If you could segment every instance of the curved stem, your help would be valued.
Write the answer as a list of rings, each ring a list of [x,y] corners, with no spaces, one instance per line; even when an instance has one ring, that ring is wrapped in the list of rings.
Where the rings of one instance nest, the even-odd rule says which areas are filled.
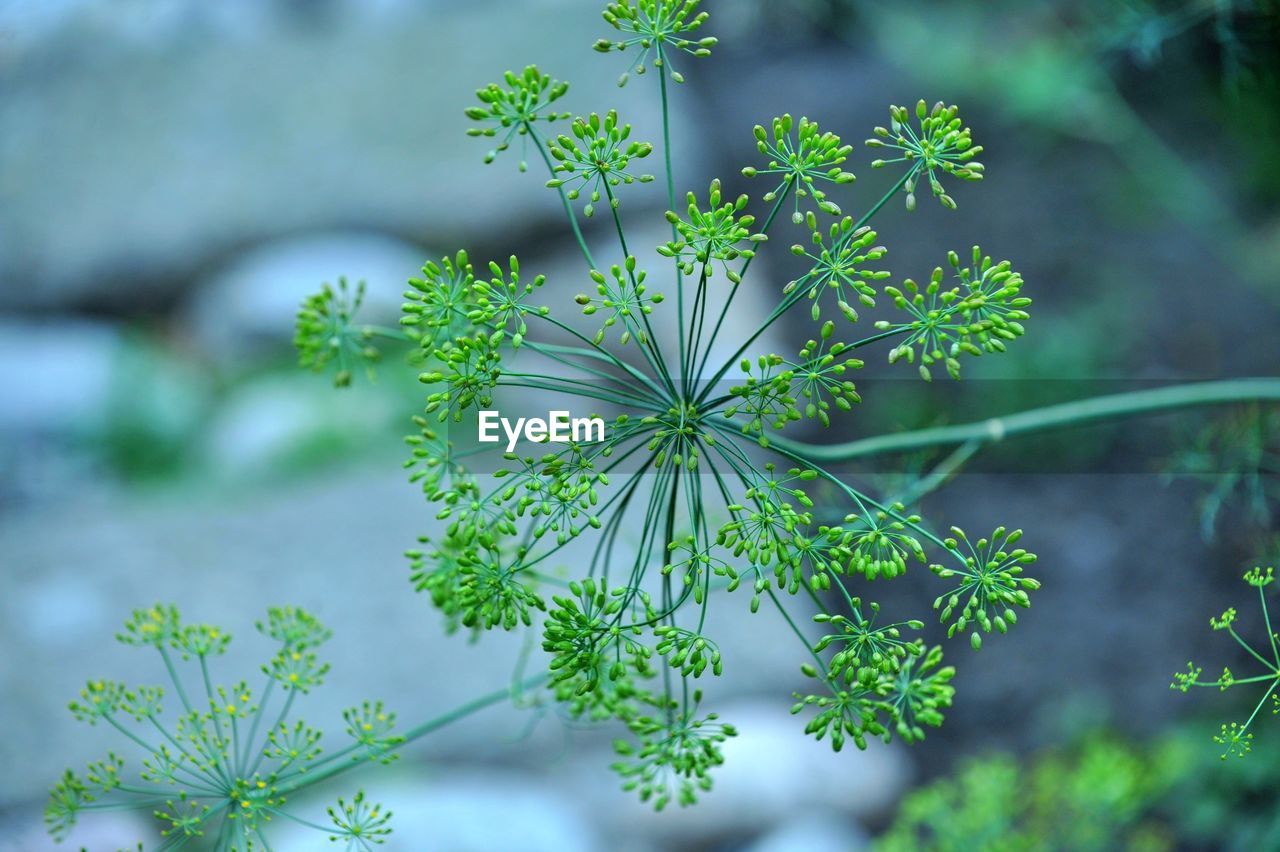
[[[540,685],[548,679],[549,674],[542,674],[482,696],[426,721],[406,731],[401,742],[393,746],[391,750],[398,750],[406,745],[454,722],[508,699],[514,694]],[[283,795],[304,787],[312,786],[362,764],[358,761],[345,761],[317,772],[311,772],[301,776],[292,782],[281,786],[279,793]]]
[[[994,443],[1009,437],[1070,427],[1101,421],[1149,415],[1184,408],[1256,401],[1280,401],[1280,378],[1246,378],[1191,383],[1162,388],[1106,395],[1033,409],[976,422],[882,435],[839,444],[817,445],[776,436],[770,436],[770,443],[802,455],[810,463],[844,461],[865,457],[976,441],[982,444]]]

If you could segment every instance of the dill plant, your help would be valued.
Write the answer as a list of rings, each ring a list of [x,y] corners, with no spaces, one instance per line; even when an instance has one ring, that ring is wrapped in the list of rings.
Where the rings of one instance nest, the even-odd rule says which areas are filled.
[[[212,839],[217,849],[238,850],[269,848],[265,832],[276,818],[309,826],[349,850],[364,850],[382,842],[391,814],[366,801],[362,791],[328,809],[329,825],[322,825],[294,813],[287,804],[293,792],[318,781],[352,761],[391,762],[401,738],[395,731],[395,716],[378,702],[366,702],[342,714],[350,744],[325,755],[320,732],[293,714],[297,700],[321,685],[329,669],[315,650],[330,638],[330,632],[308,612],[294,607],[272,608],[256,629],[274,643],[275,653],[264,663],[253,687],[246,680],[214,681],[213,662],[225,652],[232,636],[216,625],[184,623],[175,606],[158,605],[135,611],[116,638],[123,644],[156,650],[170,685],[128,687],[110,680],[90,680],[69,708],[79,721],[111,728],[128,744],[144,752],[134,778],[114,750],[79,775],[68,770],[54,788],[44,817],[49,831],[59,841],[71,830],[80,814],[119,809],[150,809],[160,827],[160,849],[177,849],[198,838]]]
[[[1187,694],[1192,688],[1211,688],[1223,692],[1235,689],[1257,689],[1259,697],[1250,715],[1243,722],[1233,721],[1222,724],[1220,730],[1212,739],[1223,748],[1221,756],[1223,760],[1233,755],[1242,758],[1251,752],[1254,738],[1252,728],[1260,716],[1280,714],[1280,635],[1273,624],[1267,600],[1267,591],[1275,582],[1274,567],[1253,567],[1243,574],[1244,583],[1257,590],[1263,634],[1262,643],[1251,642],[1242,637],[1236,628],[1241,616],[1235,607],[1228,608],[1221,615],[1210,619],[1210,626],[1216,632],[1224,632],[1249,655],[1258,672],[1239,676],[1226,666],[1215,679],[1202,678],[1204,668],[1188,661],[1186,672],[1175,673],[1171,688]]]
[[[465,250],[426,264],[408,286],[399,329],[361,325],[355,320],[364,285],[325,287],[301,306],[295,340],[303,367],[329,371],[339,387],[382,360],[379,344],[405,343],[428,391],[411,436],[406,470],[433,508],[439,528],[408,551],[412,586],[429,597],[450,632],[534,631],[546,653],[546,670],[400,733],[382,704],[363,701],[344,716],[348,745],[324,753],[319,733],[293,718],[294,698],[319,685],[326,670],[314,650],[329,634],[300,609],[274,609],[262,631],[279,644],[260,692],[214,685],[207,670],[228,639],[214,628],[184,625],[166,606],[137,612],[120,639],[158,650],[179,700],[171,726],[161,724],[161,691],[94,680],[71,709],[78,717],[116,729],[144,753],[141,784],[122,783],[122,758],[111,757],[57,783],[47,813],[49,829],[61,837],[84,811],[132,807],[157,814],[167,850],[210,836],[218,849],[267,849],[269,825],[278,818],[301,821],[355,850],[382,843],[391,817],[358,793],[331,809],[325,826],[291,813],[287,803],[296,792],[362,763],[388,763],[404,745],[499,700],[535,701],[535,687],[568,718],[616,725],[620,784],[657,808],[694,803],[724,759],[720,747],[737,730],[709,709],[725,660],[706,620],[712,605],[774,612],[795,635],[797,666],[812,686],[790,699],[803,730],[837,750],[873,739],[919,741],[953,703],[955,669],[919,636],[928,617],[973,650],[1015,626],[1039,586],[1020,530],[1001,525],[976,535],[923,518],[908,507],[931,487],[928,477],[900,494],[874,496],[831,471],[829,463],[923,447],[956,445],[964,456],[1018,434],[1189,406],[1280,397],[1272,380],[1240,380],[1101,397],[982,421],[832,444],[812,444],[782,434],[796,423],[835,424],[862,401],[853,379],[868,352],[912,365],[925,381],[939,369],[957,379],[965,360],[1002,353],[1025,333],[1031,301],[1013,264],[979,249],[938,252],[943,261],[921,279],[889,283],[888,252],[870,222],[897,196],[912,210],[923,186],[949,211],[958,207],[948,183],[982,181],[981,149],[954,105],[890,106],[888,124],[871,131],[872,168],[892,173],[855,218],[842,210],[854,202],[853,146],[809,118],[770,117],[753,131],[761,159],[741,171],[764,188],[759,202],[726,196],[720,181],[676,194],[669,85],[685,81],[674,60],[708,57],[716,45],[697,0],[624,0],[607,5],[603,18],[617,33],[594,47],[631,58],[619,83],[654,68],[663,124],[660,144],[637,140],[616,110],[578,116],[562,109],[570,86],[531,66],[478,90],[469,134],[493,145],[482,158],[495,164],[518,142],[522,173],[536,153],[584,261],[575,319],[540,300],[545,279],[524,269],[517,257],[477,267]],[[511,388],[566,395],[614,413],[605,441],[522,447],[520,452],[456,445],[449,429]],[[776,291],[773,307],[752,331],[725,328],[740,288],[771,286],[747,275],[770,239],[783,239],[811,268]],[[672,239],[656,247],[630,241],[618,210],[630,186],[659,180],[642,169],[659,150]],[[889,615],[872,599],[877,583],[910,575],[935,583],[920,613]],[[762,351],[756,341],[795,309],[809,315],[813,336],[793,353]],[[617,235],[610,258],[592,256],[578,212]],[[654,291],[647,270],[670,263],[675,294]],[[203,692],[188,692],[174,656],[196,665]],[[568,577],[559,562],[582,542],[591,556]],[[895,313],[864,332],[859,311],[881,306]],[[741,341],[731,358],[713,356],[725,340]],[[655,321],[676,329],[675,344],[654,332]]]
[[[788,425],[811,419],[827,426],[862,400],[852,379],[876,344],[890,361],[905,360],[930,380],[934,364],[958,378],[961,359],[1002,352],[1024,333],[1030,301],[1012,264],[974,248],[949,254],[922,284],[887,285],[886,251],[869,222],[896,195],[914,209],[916,183],[927,184],[947,209],[957,206],[938,176],[981,181],[980,150],[954,105],[891,106],[887,127],[876,127],[866,145],[899,155],[872,165],[898,171],[859,217],[845,216],[835,196],[856,181],[847,165],[854,148],[813,120],[782,115],[754,129],[762,161],[743,167],[743,176],[769,182],[759,211],[747,196],[727,197],[719,178],[678,198],[672,164],[668,82],[683,82],[672,57],[710,55],[716,39],[700,34],[708,17],[693,2],[611,3],[604,16],[624,37],[596,44],[599,51],[631,53],[633,61],[620,83],[650,67],[658,70],[670,242],[642,247],[630,241],[619,212],[629,186],[657,180],[643,169],[658,147],[639,139],[615,110],[572,118],[553,111],[567,94],[565,85],[532,66],[479,90],[472,136],[503,139],[488,163],[517,137],[537,151],[547,167],[546,186],[559,194],[581,252],[586,290],[575,297],[586,327],[539,300],[540,276],[522,284],[519,259],[478,270],[463,252],[427,266],[409,292],[402,323],[430,388],[409,465],[443,527],[409,552],[412,580],[444,614],[451,630],[539,629],[549,662],[548,689],[567,715],[620,724],[617,768],[626,788],[658,807],[695,802],[734,727],[699,709],[724,660],[706,626],[708,610],[741,594],[752,613],[764,607],[783,617],[796,635],[799,668],[814,684],[792,706],[808,733],[837,749],[873,738],[920,740],[952,702],[954,669],[920,638],[924,614],[892,617],[866,596],[872,580],[902,577],[916,563],[940,580],[932,615],[976,650],[988,634],[1008,632],[1040,583],[1026,573],[1035,560],[1014,529],[973,536],[956,527],[942,534],[893,498],[874,498],[807,457],[805,443],[782,439]],[[449,438],[449,427],[498,399],[504,388],[534,389],[577,398],[589,407],[619,409],[604,440],[507,452],[497,472]],[[779,290],[772,310],[724,362],[712,357],[729,333],[724,320],[755,259],[787,209],[801,232],[792,252],[811,261],[810,271]],[[769,328],[802,304],[815,322],[814,336],[793,355],[752,349]],[[591,255],[578,213],[607,218],[617,238],[608,261]],[[883,298],[902,314],[859,335],[859,313]],[[589,540],[589,564],[566,580],[556,565],[581,538]],[[651,289],[648,269],[669,262],[677,285],[673,300]],[[643,530],[634,549],[619,544],[623,528]],[[830,632],[812,637],[798,623],[807,617]],[[673,339],[653,333],[657,321],[677,328]],[[819,506],[819,491],[839,495]]]

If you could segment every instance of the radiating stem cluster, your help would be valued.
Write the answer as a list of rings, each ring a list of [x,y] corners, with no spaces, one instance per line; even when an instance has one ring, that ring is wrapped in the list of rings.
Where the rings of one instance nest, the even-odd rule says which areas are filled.
[[[115,755],[56,786],[48,812],[51,832],[65,834],[80,812],[120,806],[151,810],[161,822],[166,850],[211,833],[219,850],[265,847],[267,824],[276,816],[324,831],[353,850],[382,843],[390,817],[359,795],[330,809],[328,827],[286,811],[287,797],[360,763],[389,763],[404,744],[508,697],[536,703],[525,691],[546,683],[545,698],[570,718],[622,725],[616,768],[625,788],[657,807],[692,804],[708,788],[734,726],[702,708],[726,660],[709,615],[715,605],[771,610],[795,638],[797,667],[814,685],[790,701],[808,733],[837,749],[876,738],[919,742],[954,700],[953,670],[921,637],[924,618],[886,614],[871,597],[877,584],[911,575],[941,583],[922,596],[947,632],[974,648],[1015,625],[1040,583],[1026,573],[1035,560],[1014,528],[977,536],[924,519],[911,507],[988,444],[1021,434],[1196,405],[1280,398],[1280,381],[1267,379],[1199,384],[1085,400],[971,423],[821,445],[783,436],[797,422],[852,429],[862,397],[853,380],[868,351],[914,364],[926,381],[936,365],[958,379],[963,361],[1004,352],[1025,333],[1031,301],[1013,264],[973,249],[951,252],[926,278],[893,283],[874,218],[896,196],[915,209],[915,187],[924,180],[946,210],[957,206],[939,176],[977,182],[985,176],[972,135],[953,105],[891,106],[889,127],[876,127],[867,146],[901,152],[871,166],[898,170],[855,218],[841,212],[861,198],[846,164],[854,148],[809,118],[775,117],[754,128],[761,162],[742,168],[743,177],[768,183],[760,201],[726,195],[720,179],[696,181],[677,210],[679,152],[673,145],[672,56],[707,57],[715,46],[697,0],[618,0],[603,15],[619,36],[595,44],[600,53],[633,51],[628,73],[657,69],[669,243],[641,246],[626,231],[622,205],[633,186],[657,180],[639,169],[655,150],[612,110],[573,117],[559,108],[570,87],[532,66],[479,90],[470,135],[494,141],[485,162],[495,162],[515,143],[537,150],[584,262],[572,301],[543,305],[545,277],[528,273],[516,256],[478,267],[465,250],[427,265],[409,284],[398,330],[357,324],[362,287],[325,287],[299,310],[296,341],[304,367],[335,370],[340,387],[380,360],[379,342],[408,343],[426,391],[405,467],[432,507],[436,527],[408,551],[413,586],[428,595],[450,631],[530,630],[540,637],[546,670],[398,734],[384,705],[366,700],[343,715],[350,744],[324,755],[319,733],[290,718],[297,699],[326,674],[313,649],[329,634],[300,609],[273,610],[262,631],[280,644],[259,691],[214,682],[208,662],[225,648],[226,635],[212,627],[183,625],[167,607],[138,611],[121,640],[158,649],[179,701],[173,725],[159,723],[161,690],[92,681],[71,710],[89,722],[104,721],[146,752],[139,784],[123,783]],[[527,440],[510,449],[466,439],[476,413],[510,404],[522,390],[571,400],[609,420],[603,440]],[[947,446],[952,453],[897,494],[873,495],[830,465],[868,455]],[[748,272],[782,235],[777,214],[789,205],[799,234],[781,254],[805,260],[809,269],[781,287]],[[796,313],[814,323],[804,342],[785,353],[755,350],[779,321]],[[752,325],[729,322],[739,289],[761,292],[770,308]],[[1276,640],[1267,615],[1272,657],[1250,650],[1271,673],[1228,683],[1271,683],[1259,707],[1276,694]],[[612,235],[614,246],[592,253],[578,208]],[[196,668],[195,679],[179,673],[175,653]],[[675,285],[673,301],[654,288],[663,277]],[[1228,752],[1245,740],[1248,723],[1231,736]],[[882,310],[870,330],[859,313]],[[1195,668],[1179,684],[1202,686]]]

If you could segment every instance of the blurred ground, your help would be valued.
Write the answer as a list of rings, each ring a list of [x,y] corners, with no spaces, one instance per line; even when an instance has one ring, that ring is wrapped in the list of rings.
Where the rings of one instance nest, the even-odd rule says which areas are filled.
[[[104,752],[103,732],[75,724],[63,708],[87,677],[157,678],[146,657],[107,641],[132,607],[172,599],[197,619],[226,624],[238,638],[228,669],[257,667],[251,624],[270,603],[300,603],[334,627],[333,674],[306,714],[337,728],[340,710],[357,697],[381,697],[410,720],[506,684],[519,643],[491,634],[476,646],[444,636],[436,613],[408,588],[402,551],[433,525],[419,494],[401,476],[399,438],[422,399],[411,370],[384,369],[380,383],[340,394],[290,366],[294,307],[322,279],[367,278],[373,315],[394,319],[404,282],[425,259],[464,245],[481,261],[518,251],[526,267],[548,271],[550,300],[582,289],[558,204],[535,168],[519,176],[513,150],[488,167],[462,113],[476,87],[530,61],[571,82],[572,110],[617,108],[645,140],[660,133],[652,78],[614,87],[622,61],[589,50],[606,29],[592,5],[558,0],[249,2],[0,2],[0,702],[3,826],[0,848],[40,849],[37,809],[59,771]],[[858,144],[897,102],[956,101],[986,149],[987,181],[958,190],[959,216],[926,202],[910,217],[894,203],[876,221],[896,278],[926,275],[949,248],[974,244],[1015,260],[1036,302],[1032,333],[1008,357],[968,366],[972,379],[1166,380],[1277,374],[1280,240],[1279,118],[1257,62],[1275,43],[1245,41],[1240,78],[1209,24],[1164,32],[1158,10],[1087,3],[900,4],[891,8],[838,0],[707,2],[720,43],[712,59],[685,62],[686,85],[676,89],[678,186],[699,188],[720,175],[730,192],[763,192],[738,172],[756,159],[750,128],[783,111],[812,116],[852,141],[857,182],[840,203],[857,213],[888,186]],[[1108,724],[1140,737],[1194,716],[1196,703],[1171,699],[1168,676],[1213,643],[1204,621],[1237,598],[1233,579],[1258,536],[1229,516],[1216,542],[1202,540],[1192,485],[1167,486],[1135,448],[1180,428],[1166,422],[1040,447],[1027,472],[966,474],[924,504],[929,513],[966,526],[1023,525],[1036,546],[1046,587],[1014,636],[964,660],[948,725],[922,745],[833,756],[786,715],[798,663],[762,618],[726,616],[715,632],[736,655],[717,700],[743,731],[705,807],[655,819],[634,809],[607,775],[608,732],[564,732],[559,723],[497,708],[427,741],[392,774],[363,780],[407,816],[388,848],[495,848],[517,824],[528,848],[596,849],[625,833],[637,848],[854,849],[886,821],[907,785],[993,747],[1032,750],[1083,724]],[[925,397],[919,408],[878,410],[870,397],[843,438],[946,419],[949,413]],[[796,271],[781,236],[752,269],[757,307]],[[661,240],[662,192],[649,186],[626,196],[627,225]],[[995,409],[1015,409],[1025,383],[976,382]],[[127,842],[132,827],[104,823],[80,841],[94,849]],[[931,600],[927,590],[901,584],[883,592],[885,607]],[[868,377],[904,376],[873,362]]]

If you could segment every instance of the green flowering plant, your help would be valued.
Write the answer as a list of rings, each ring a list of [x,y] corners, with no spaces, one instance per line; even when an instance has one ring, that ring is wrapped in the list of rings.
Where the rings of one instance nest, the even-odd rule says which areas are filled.
[[[259,669],[257,686],[246,680],[216,681],[215,660],[226,652],[232,636],[215,625],[186,623],[175,605],[159,604],[134,611],[116,638],[124,645],[155,650],[169,685],[129,685],[102,679],[90,680],[68,708],[78,721],[110,729],[121,738],[122,746],[80,772],[66,770],[51,790],[44,817],[50,836],[61,842],[84,815],[133,809],[153,818],[159,837],[155,852],[191,847],[237,852],[270,849],[275,827],[284,824],[311,830],[346,852],[371,852],[392,834],[392,813],[366,798],[363,789],[325,809],[327,823],[299,813],[292,800],[310,788],[361,766],[384,766],[394,762],[405,745],[488,706],[517,697],[523,683],[499,690],[402,731],[395,714],[380,701],[366,700],[342,712],[340,743],[327,744],[323,733],[296,715],[309,693],[321,687],[330,668],[316,652],[333,633],[309,612],[294,606],[271,607],[255,627],[275,648]]]
[[[1252,661],[1261,667],[1260,673],[1238,676],[1225,666],[1217,679],[1203,678],[1204,668],[1188,662],[1186,671],[1175,674],[1170,688],[1186,694],[1193,688],[1213,688],[1222,692],[1241,687],[1259,690],[1260,697],[1245,722],[1234,721],[1223,723],[1212,739],[1222,747],[1222,760],[1232,756],[1243,758],[1252,750],[1254,734],[1251,729],[1261,714],[1280,715],[1280,636],[1272,626],[1266,592],[1275,582],[1274,567],[1253,567],[1243,575],[1244,582],[1257,590],[1265,637],[1262,643],[1249,642],[1235,629],[1240,617],[1238,611],[1233,607],[1210,619],[1210,626],[1216,632],[1224,632],[1249,655]]]
[[[559,113],[549,108],[568,91],[568,84],[555,80],[543,73],[534,65],[529,65],[519,74],[509,71],[504,75],[505,87],[495,83],[477,91],[476,95],[481,104],[467,109],[466,117],[483,125],[467,130],[468,135],[498,140],[495,148],[486,154],[485,163],[492,163],[499,154],[509,149],[514,138],[520,137],[523,144],[528,139],[527,127],[537,121],[553,122],[570,117],[568,113]],[[527,161],[523,152],[518,166],[522,172],[527,170]]]
[[[931,192],[945,208],[956,210],[956,201],[946,193],[938,176],[939,172],[967,181],[981,181],[984,176],[984,165],[972,159],[982,152],[982,147],[973,143],[970,130],[959,117],[957,106],[947,106],[938,101],[931,109],[923,99],[917,103],[914,113],[918,128],[913,128],[907,108],[895,105],[890,107],[890,128],[876,126],[874,136],[865,142],[872,149],[887,148],[901,153],[897,158],[873,160],[872,168],[882,168],[891,164],[911,163],[914,167],[910,178],[903,183],[907,208],[912,211],[915,206],[915,188],[919,179],[927,178]]]
[[[574,201],[586,190],[590,202],[584,206],[584,214],[588,217],[594,216],[595,206],[605,196],[613,209],[620,203],[613,190],[623,185],[652,182],[655,178],[649,174],[634,175],[627,170],[631,161],[648,157],[654,147],[648,142],[629,141],[632,129],[630,124],[620,124],[616,110],[610,110],[603,118],[595,113],[574,120],[571,126],[572,136],[560,134],[549,145],[550,156],[558,162],[552,171],[565,177],[553,177],[546,182],[549,188],[570,187],[566,196]]]
[[[603,14],[605,20],[624,36],[619,40],[599,39],[594,48],[603,53],[614,51],[624,52],[632,48],[638,48],[636,57],[628,70],[619,79],[619,86],[625,85],[631,73],[645,74],[649,63],[660,71],[667,70],[674,82],[683,83],[685,77],[671,65],[671,52],[683,52],[698,58],[709,56],[717,41],[714,37],[691,38],[709,18],[708,12],[697,12],[702,0],[623,0],[607,4]]]
[[[741,174],[751,179],[759,175],[775,175],[780,182],[761,198],[767,203],[773,203],[780,196],[791,194],[794,200],[793,222],[799,225],[803,220],[800,203],[811,198],[822,211],[834,215],[840,215],[840,207],[828,199],[819,183],[827,183],[836,186],[851,183],[856,179],[854,174],[844,170],[842,166],[853,150],[853,146],[843,143],[837,134],[822,131],[817,123],[804,116],[796,123],[789,113],[771,120],[769,131],[760,125],[755,126],[754,133],[759,153],[769,159],[765,166],[744,166]]]
[[[161,823],[184,835],[212,829],[219,850],[266,846],[267,818],[287,815],[286,798],[357,764],[383,764],[440,726],[502,700],[550,704],[567,720],[615,725],[622,787],[657,807],[692,804],[707,789],[735,727],[714,711],[714,684],[727,665],[707,615],[714,606],[774,613],[796,639],[797,666],[812,685],[790,699],[805,732],[837,749],[876,738],[916,743],[941,723],[955,696],[955,668],[922,635],[925,618],[889,616],[869,596],[874,584],[906,578],[942,584],[927,596],[947,637],[979,650],[986,636],[1009,632],[1041,584],[1026,572],[1036,559],[1006,526],[975,539],[953,525],[945,535],[914,506],[940,480],[928,471],[901,492],[875,495],[835,470],[834,462],[955,443],[967,458],[987,444],[1020,434],[1193,405],[1280,398],[1274,380],[1242,380],[1115,395],[998,418],[834,444],[803,441],[796,424],[848,425],[862,396],[852,379],[874,345],[922,369],[940,363],[958,379],[960,356],[999,355],[1025,331],[1030,302],[1011,263],[951,251],[925,287],[887,284],[886,250],[869,224],[890,200],[926,178],[945,206],[955,207],[936,173],[969,181],[983,177],[975,146],[955,107],[917,107],[918,131],[898,106],[871,146],[898,148],[903,156],[871,164],[899,172],[859,217],[846,216],[830,194],[852,191],[851,146],[814,122],[781,117],[754,132],[763,161],[742,173],[777,181],[756,213],[747,195],[729,202],[714,179],[705,204],[692,194],[678,213],[667,84],[673,52],[707,56],[715,39],[691,36],[709,20],[696,0],[625,0],[608,5],[603,16],[624,38],[595,45],[602,52],[638,50],[631,70],[658,67],[669,241],[655,247],[632,244],[619,213],[622,193],[655,179],[632,168],[655,151],[611,110],[573,118],[568,134],[544,134],[570,89],[533,67],[479,90],[471,135],[497,141],[488,162],[518,138],[539,153],[583,260],[575,305],[594,329],[566,316],[547,281],[512,257],[482,274],[464,250],[427,264],[409,284],[398,330],[358,325],[348,287],[325,288],[299,312],[297,342],[303,366],[335,370],[339,387],[379,358],[372,340],[399,340],[424,386],[423,410],[414,417],[406,469],[430,506],[436,525],[406,551],[412,586],[427,596],[449,632],[530,631],[542,641],[544,671],[398,734],[393,715],[377,702],[360,702],[343,715],[349,746],[325,754],[318,734],[287,719],[293,697],[319,685],[326,671],[313,650],[328,633],[296,613],[264,632],[281,643],[260,696],[202,678],[209,703],[185,707],[170,741],[131,740],[174,776],[157,776],[163,792],[125,790],[110,779],[121,770],[115,757],[57,785],[50,807],[50,827],[58,834],[109,791],[148,811],[171,801]],[[606,426],[593,438],[553,441],[547,431],[506,448],[464,443],[456,425],[514,393],[530,391],[575,399]],[[770,295],[772,307],[754,328],[726,330],[726,319],[742,287],[769,288],[747,273],[787,205],[813,248],[796,247],[810,269]],[[225,646],[225,634],[177,627],[177,616],[159,609],[159,627],[146,614],[123,633],[132,644],[154,644],[169,667],[176,648],[201,666]],[[330,809],[331,836],[362,849],[385,838],[389,816],[357,795]],[[137,708],[147,723],[161,694],[104,683],[88,688],[75,712],[95,721]],[[794,358],[761,351],[758,341],[806,300],[816,329]],[[587,244],[575,203],[585,196],[584,217],[603,213],[617,241],[598,262]],[[855,303],[899,312],[864,334]],[[279,722],[256,725],[270,688],[285,699]],[[658,293],[649,282],[654,264],[670,264],[675,294]],[[819,305],[832,294],[839,314],[822,318]],[[838,217],[832,226],[818,226],[817,212]],[[709,286],[717,269],[728,283]]]
[[[373,376],[373,366],[381,360],[381,351],[373,344],[380,331],[372,326],[355,326],[352,320],[362,305],[366,290],[365,282],[359,282],[353,292],[345,277],[340,277],[336,288],[326,283],[319,292],[307,298],[298,311],[294,343],[298,351],[301,366],[319,372],[327,370],[331,364],[336,365],[334,384],[338,387],[350,386],[356,368],[363,366],[369,376]]]
[[[953,701],[953,669],[920,637],[922,618],[889,619],[855,586],[904,576],[915,562],[946,583],[934,606],[948,633],[978,648],[984,633],[1006,633],[1040,584],[1024,573],[1035,555],[1015,546],[1021,531],[972,540],[956,527],[947,538],[897,500],[876,498],[808,458],[809,445],[781,436],[794,423],[813,420],[827,427],[862,401],[852,378],[863,365],[859,350],[881,343],[890,356],[951,363],[959,353],[999,353],[1022,331],[1029,303],[1011,266],[976,254],[970,266],[951,253],[951,281],[938,272],[925,301],[910,298],[914,285],[886,286],[885,249],[867,223],[904,186],[969,156],[968,130],[956,131],[954,109],[923,118],[930,157],[906,157],[897,180],[860,218],[842,217],[828,229],[801,202],[839,216],[832,192],[854,182],[844,167],[853,149],[813,121],[782,116],[754,132],[765,162],[744,173],[777,178],[759,227],[749,196],[726,197],[717,179],[703,198],[690,191],[679,213],[672,174],[666,176],[672,240],[646,251],[630,243],[618,209],[625,188],[653,178],[633,173],[630,164],[654,152],[610,111],[573,119],[570,133],[544,139],[536,115],[505,128],[547,152],[548,186],[561,194],[594,292],[575,297],[583,314],[604,324],[587,332],[557,318],[557,307],[530,304],[543,279],[523,284],[516,258],[483,281],[463,252],[429,265],[411,284],[402,329],[426,366],[419,378],[431,387],[409,464],[442,525],[409,552],[413,582],[443,612],[448,630],[540,629],[548,661],[548,690],[568,716],[617,721],[631,736],[618,745],[623,786],[656,805],[691,803],[705,788],[733,727],[697,710],[710,689],[687,684],[721,674],[725,662],[706,615],[725,596],[742,589],[753,613],[766,605],[784,618],[802,644],[802,670],[816,688],[794,698],[810,733],[837,748],[876,737],[917,742]],[[510,387],[577,397],[594,411],[613,411],[607,434],[595,442],[541,443],[503,454],[491,471],[476,452],[434,435],[431,417],[448,422],[497,404]],[[815,247],[795,249],[811,269],[778,291],[773,311],[722,364],[712,360],[726,333],[724,319],[777,217],[790,204]],[[707,21],[694,2],[609,5],[604,18],[634,38],[600,49],[642,48],[638,66],[694,44],[683,35]],[[823,322],[795,357],[745,354],[776,321],[807,300],[814,320],[831,292],[841,315]],[[618,261],[602,266],[587,249],[572,202],[586,196],[585,216],[607,209],[617,238]],[[536,75],[527,72],[481,90],[483,106],[525,102]],[[885,295],[908,316],[859,336],[856,304],[871,309]],[[648,284],[653,261],[671,263],[678,287],[674,306]],[[564,579],[565,547],[589,538],[590,564]],[[799,611],[829,630],[815,637],[798,626]],[[747,379],[730,387],[722,381],[739,362]],[[817,488],[839,496],[821,504],[809,493]],[[655,334],[658,313],[673,335]],[[669,122],[663,74],[664,140]],[[727,286],[708,286],[719,272]],[[639,361],[622,355],[632,343]]]

